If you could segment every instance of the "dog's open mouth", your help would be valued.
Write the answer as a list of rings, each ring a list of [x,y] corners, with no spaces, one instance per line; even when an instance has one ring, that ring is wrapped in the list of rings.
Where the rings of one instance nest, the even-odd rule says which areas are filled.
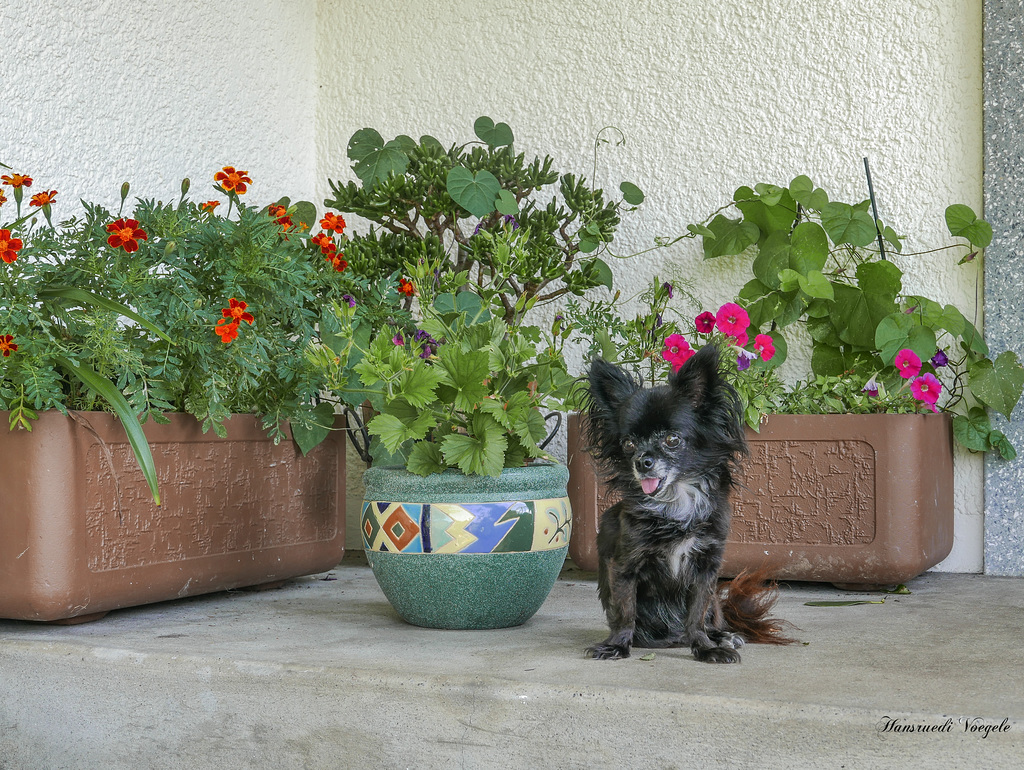
[[[656,477],[651,478],[643,478],[639,480],[642,491],[648,496],[656,494],[662,486],[664,479]]]

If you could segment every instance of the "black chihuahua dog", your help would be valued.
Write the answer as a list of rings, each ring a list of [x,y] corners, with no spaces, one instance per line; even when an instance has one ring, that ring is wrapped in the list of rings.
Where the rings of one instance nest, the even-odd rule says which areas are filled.
[[[765,584],[765,571],[739,575],[725,592],[718,592],[718,577],[730,524],[730,498],[740,460],[747,454],[739,397],[720,372],[719,351],[707,344],[669,377],[668,384],[645,390],[621,369],[601,359],[594,360],[589,372],[588,441],[610,488],[621,500],[602,514],[598,535],[599,593],[611,634],[601,643],[587,649],[587,654],[598,659],[628,658],[631,647],[654,648],[689,646],[696,660],[712,663],[740,662],[738,648],[746,642],[789,643],[780,633],[784,622],[767,617],[776,598],[775,584]]]

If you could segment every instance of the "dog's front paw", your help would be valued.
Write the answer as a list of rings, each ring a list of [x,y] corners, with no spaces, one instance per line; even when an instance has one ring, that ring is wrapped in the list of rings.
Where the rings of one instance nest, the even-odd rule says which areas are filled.
[[[734,649],[738,649],[745,644],[744,638],[738,634],[727,631],[709,631],[708,635],[715,646]]]
[[[587,648],[585,651],[586,656],[594,659],[603,660],[611,660],[628,658],[630,655],[630,645],[601,643]]]
[[[720,663],[724,664],[740,662],[740,655],[735,649],[728,647],[716,647],[704,648],[692,647],[692,653],[697,661],[709,663]]]

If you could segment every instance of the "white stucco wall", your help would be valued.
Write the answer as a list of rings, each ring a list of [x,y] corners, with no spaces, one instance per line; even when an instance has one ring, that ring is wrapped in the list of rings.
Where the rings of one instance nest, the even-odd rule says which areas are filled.
[[[286,194],[293,198],[310,197],[314,188],[315,72],[315,0],[155,0],[146,3],[105,0],[2,0],[0,12],[0,161],[35,179],[30,192],[57,189],[56,219],[76,213],[80,197],[117,207],[122,181],[132,182],[132,196],[177,199],[182,178],[191,178],[194,199],[214,199],[213,174],[227,164],[248,171],[253,180],[249,196],[262,204]]]
[[[553,155],[562,170],[590,174],[594,136],[603,125],[621,128],[629,144],[602,151],[597,181],[614,189],[624,177],[643,187],[649,200],[624,226],[618,247],[623,254],[649,246],[656,235],[674,235],[724,202],[738,184],[787,180],[802,172],[849,198],[864,196],[861,157],[870,156],[883,218],[914,237],[912,249],[941,245],[943,208],[951,202],[981,203],[981,0],[718,0],[640,0],[623,4],[588,0],[379,0],[373,4],[324,0],[190,0],[119,3],[112,0],[3,0],[0,14],[0,160],[35,178],[33,191],[58,189],[57,217],[74,213],[80,197],[116,206],[121,182],[132,180],[132,195],[172,199],[183,176],[191,177],[195,197],[206,197],[215,171],[227,164],[248,170],[254,180],[250,197],[261,204],[280,196],[325,198],[328,178],[348,178],[345,144],[355,129],[372,125],[387,135],[431,133],[444,141],[469,138],[473,119],[485,114],[512,124],[520,151]],[[694,282],[709,305],[723,301],[745,280],[736,261],[701,262],[697,243],[688,241],[617,270],[624,295],[637,291],[654,275],[681,273]],[[978,572],[982,566],[982,467],[979,459],[958,452],[956,466],[956,545],[942,569]],[[974,311],[978,274],[935,255],[901,262],[914,289]]]
[[[318,10],[320,89],[317,115],[318,199],[328,193],[326,178],[351,178],[345,151],[350,134],[367,125],[386,135],[430,133],[444,142],[470,139],[473,120],[483,114],[512,125],[520,151],[554,156],[560,169],[590,174],[594,136],[603,126],[616,125],[628,136],[628,145],[603,151],[596,181],[614,189],[622,178],[636,182],[649,196],[640,213],[625,224],[619,248],[623,254],[649,246],[656,235],[675,235],[731,198],[735,187],[760,181],[787,182],[801,172],[851,201],[866,197],[862,157],[870,157],[882,218],[910,236],[911,251],[942,245],[944,207],[962,201],[980,211],[982,184],[981,87],[981,0],[718,0],[642,0],[622,4],[593,0],[451,0],[445,4],[413,0],[379,0],[371,5],[322,0]],[[624,296],[640,290],[653,275],[685,274],[715,308],[746,280],[736,259],[703,264],[697,242],[689,241],[617,269]],[[979,459],[958,451],[956,462],[956,545],[941,569],[979,572],[982,567],[982,467]],[[909,287],[974,312],[978,273],[955,266],[956,258],[933,256],[901,259]]]

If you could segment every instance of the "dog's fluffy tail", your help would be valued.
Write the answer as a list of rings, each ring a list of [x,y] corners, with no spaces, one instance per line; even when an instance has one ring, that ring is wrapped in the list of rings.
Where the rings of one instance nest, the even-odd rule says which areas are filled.
[[[723,615],[729,629],[741,635],[746,642],[782,645],[793,643],[798,640],[783,635],[785,631],[795,627],[787,621],[769,616],[779,595],[777,583],[772,577],[770,568],[763,567],[753,571],[744,570],[720,589],[720,598]]]

